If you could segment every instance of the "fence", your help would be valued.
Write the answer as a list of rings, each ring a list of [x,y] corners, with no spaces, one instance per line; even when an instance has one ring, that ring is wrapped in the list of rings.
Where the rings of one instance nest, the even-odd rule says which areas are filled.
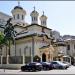
[[[8,54],[5,58],[5,56],[0,56],[0,64],[23,64],[31,62],[31,57],[29,56],[8,56]]]

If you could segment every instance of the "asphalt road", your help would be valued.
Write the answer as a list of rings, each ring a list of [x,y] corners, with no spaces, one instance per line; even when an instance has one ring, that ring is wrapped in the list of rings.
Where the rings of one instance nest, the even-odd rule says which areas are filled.
[[[12,75],[36,75],[40,74],[45,75],[49,74],[50,75],[59,75],[57,74],[62,75],[63,73],[63,75],[67,74],[71,75],[74,74],[75,75],[75,66],[70,66],[68,69],[64,70],[55,70],[57,69],[53,70],[45,71],[31,72],[23,72],[20,70],[11,70],[5,69],[5,72],[4,69],[0,69],[0,75],[4,74],[2,75],[9,75],[7,74]]]

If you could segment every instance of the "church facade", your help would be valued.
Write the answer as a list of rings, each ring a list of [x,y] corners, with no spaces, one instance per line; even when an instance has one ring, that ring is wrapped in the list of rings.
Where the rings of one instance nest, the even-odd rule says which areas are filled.
[[[30,14],[31,18],[31,24],[26,23],[25,19],[26,13],[26,12],[22,7],[18,5],[19,6],[15,6],[13,10],[12,8],[11,14],[12,12],[12,19],[11,23],[14,25],[15,29],[17,32],[17,34],[15,38],[15,45],[12,45],[11,43],[10,54],[9,56],[9,52],[8,47],[3,47],[1,59],[1,63],[8,64],[23,64],[35,61],[48,61],[48,62],[53,60],[54,53],[54,49],[52,45],[51,46],[52,36],[52,29],[48,28],[47,27],[47,18],[44,13],[43,11],[43,13],[40,17],[40,23],[42,24],[38,24],[38,19],[39,13],[35,10],[35,6],[34,9]],[[37,57],[36,60],[35,59],[34,61],[35,57]]]

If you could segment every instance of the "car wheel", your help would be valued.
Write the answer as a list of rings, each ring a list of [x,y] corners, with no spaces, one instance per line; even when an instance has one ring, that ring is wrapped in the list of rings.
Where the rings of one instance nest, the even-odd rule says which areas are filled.
[[[48,70],[49,70],[49,67],[45,68]]]
[[[63,69],[65,67],[59,66],[59,69]]]
[[[41,71],[41,68],[39,68],[38,71]]]
[[[43,67],[43,70],[46,70],[46,67]]]
[[[21,71],[25,71],[24,68],[21,68]]]
[[[32,68],[32,71],[36,71],[36,69],[34,68]]]

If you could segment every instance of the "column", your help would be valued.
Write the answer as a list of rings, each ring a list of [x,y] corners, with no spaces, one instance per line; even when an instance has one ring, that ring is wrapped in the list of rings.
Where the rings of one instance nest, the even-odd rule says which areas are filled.
[[[31,62],[33,62],[33,57],[31,53]]]
[[[3,54],[1,57],[1,64],[3,64]]]
[[[9,64],[9,55],[7,55],[7,64]]]
[[[42,61],[42,52],[41,54],[41,63]]]
[[[70,59],[70,65],[71,63],[71,57],[69,57]]]
[[[23,53],[23,64],[25,64],[25,57]]]

